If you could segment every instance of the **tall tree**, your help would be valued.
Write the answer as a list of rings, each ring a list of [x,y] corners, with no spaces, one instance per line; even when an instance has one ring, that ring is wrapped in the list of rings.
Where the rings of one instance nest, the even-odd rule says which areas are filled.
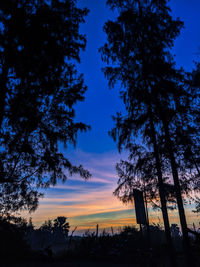
[[[80,122],[76,122],[74,106],[78,101],[84,100],[85,87],[82,74],[77,74],[76,63],[80,61],[79,52],[86,47],[86,37],[79,32],[79,25],[85,21],[84,19],[88,12],[88,9],[81,9],[76,6],[76,0],[54,0],[46,1],[6,0],[0,2],[0,148],[0,211],[4,212],[22,209],[34,210],[37,206],[40,195],[38,187],[47,187],[56,183],[58,179],[65,181],[68,175],[78,173],[86,179],[91,175],[81,166],[74,166],[59,149],[58,144],[62,143],[67,147],[69,143],[75,145],[78,131],[85,131],[90,127]]]
[[[191,97],[191,102],[188,109],[189,116],[185,117],[181,120],[181,126],[184,126],[179,128],[175,136],[181,136],[181,139],[176,138],[175,142],[179,145],[178,150],[184,153],[184,166],[186,170],[187,168],[187,173],[190,173],[190,186],[192,190],[197,194],[194,200],[196,204],[196,210],[193,212],[199,212],[199,206],[200,200],[199,202],[200,182],[200,153],[199,155],[200,147],[200,138],[199,134],[200,128],[200,63],[196,62],[194,70],[190,73],[189,78],[189,86]],[[189,122],[187,121],[189,117]]]
[[[163,181],[161,153],[158,143],[158,139],[162,131],[162,123],[157,111],[159,98],[169,98],[169,92],[165,89],[170,86],[170,81],[166,84],[164,88],[159,86],[159,83],[163,78],[166,72],[177,75],[169,52],[174,40],[178,35],[183,24],[181,21],[173,19],[167,6],[167,1],[163,1],[117,0],[108,0],[107,2],[110,7],[118,10],[119,15],[115,22],[109,21],[105,24],[104,29],[107,35],[108,41],[101,49],[103,61],[113,64],[104,69],[105,74],[109,81],[110,86],[114,85],[117,80],[121,81],[121,97],[124,102],[127,111],[127,115],[118,114],[115,118],[116,126],[111,133],[115,140],[118,139],[119,148],[128,143],[136,143],[142,140],[152,151],[154,155],[158,180],[159,190],[166,235],[169,245],[171,242],[170,229],[166,201],[166,194]]]

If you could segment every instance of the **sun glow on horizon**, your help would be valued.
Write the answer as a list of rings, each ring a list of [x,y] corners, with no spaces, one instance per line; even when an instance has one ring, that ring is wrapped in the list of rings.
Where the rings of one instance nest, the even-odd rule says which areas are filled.
[[[134,207],[134,203],[130,203],[126,206],[116,198],[113,193],[117,185],[117,175],[115,171],[115,164],[120,160],[120,155],[111,152],[97,155],[77,152],[73,154],[75,159],[77,157],[76,153],[78,153],[79,157],[82,155],[82,160],[80,160],[83,164],[93,175],[93,177],[87,181],[85,181],[79,177],[70,178],[63,184],[59,183],[54,187],[49,188],[45,192],[45,196],[40,200],[39,207],[33,214],[22,213],[27,218],[32,217],[33,222],[36,227],[38,227],[47,220],[56,218],[58,216],[66,216],[72,229],[77,226],[79,232],[94,228],[95,230],[97,223],[101,229],[110,229],[111,227],[116,230],[127,225],[133,225],[137,227]],[[161,212],[149,209],[149,215],[150,223],[159,224],[163,227]],[[189,226],[192,226],[193,221],[198,228],[199,225],[199,217],[195,214],[191,212],[191,208],[186,208],[187,218]],[[169,212],[170,223],[179,223],[177,210]]]

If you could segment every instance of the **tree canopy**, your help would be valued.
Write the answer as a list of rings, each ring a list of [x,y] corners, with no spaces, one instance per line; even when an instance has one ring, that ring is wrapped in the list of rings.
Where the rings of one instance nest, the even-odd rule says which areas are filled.
[[[80,24],[85,22],[85,17],[89,11],[85,8],[81,9],[76,6],[76,1],[69,0],[61,1],[57,0],[45,1],[6,0],[0,2],[0,148],[0,212],[15,211],[21,209],[34,210],[38,204],[38,199],[41,195],[37,188],[56,184],[58,179],[65,181],[68,175],[76,173],[87,179],[91,174],[81,166],[74,166],[59,149],[59,143],[63,143],[66,147],[70,144],[76,145],[77,132],[89,129],[84,123],[75,121],[75,112],[74,105],[79,101],[83,101],[85,92],[87,88],[83,79],[83,75],[78,73],[75,65],[80,61],[79,52],[85,48],[86,38],[79,30]]]
[[[167,1],[111,0],[106,2],[113,9],[117,9],[118,13],[118,18],[114,21],[108,21],[103,28],[107,35],[107,42],[100,50],[102,54],[102,59],[106,62],[108,66],[104,68],[104,72],[109,81],[109,85],[113,87],[117,81],[121,82],[120,94],[126,109],[126,114],[119,113],[114,117],[115,125],[114,129],[110,132],[115,141],[117,141],[119,149],[128,147],[132,144],[139,145],[143,143],[150,153],[153,153],[154,157],[162,210],[166,233],[170,241],[169,221],[166,206],[166,188],[163,182],[164,180],[163,164],[167,166],[172,175],[174,183],[174,190],[177,202],[184,238],[187,239],[187,229],[181,193],[180,177],[178,173],[179,168],[176,156],[179,150],[173,147],[176,143],[173,135],[177,130],[180,122],[184,117],[188,119],[188,113],[187,108],[189,108],[191,96],[186,85],[185,74],[182,69],[177,69],[170,51],[173,45],[175,39],[179,34],[183,24],[179,19],[174,19],[171,14],[171,10],[167,5]],[[182,124],[179,128],[184,129]]]

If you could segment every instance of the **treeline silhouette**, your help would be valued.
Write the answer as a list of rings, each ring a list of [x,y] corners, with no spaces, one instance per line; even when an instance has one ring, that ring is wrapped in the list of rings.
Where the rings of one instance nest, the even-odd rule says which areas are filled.
[[[189,232],[198,238],[198,233],[188,229],[184,207],[184,202],[193,200],[196,204],[196,212],[199,212],[200,152],[199,134],[200,130],[200,62],[195,64],[193,71],[187,72],[182,68],[177,68],[171,49],[183,26],[183,22],[173,17],[167,0],[107,0],[107,6],[116,12],[116,19],[106,21],[103,29],[107,36],[107,41],[99,50],[106,65],[103,71],[111,88],[120,84],[120,96],[125,106],[126,111],[113,117],[115,126],[109,133],[117,144],[119,151],[126,150],[129,156],[127,161],[122,160],[116,166],[119,178],[114,195],[124,202],[132,201],[134,188],[141,190],[148,205],[161,209],[164,225],[164,229],[171,266],[176,266],[175,255],[168,213],[168,209],[178,208],[183,242],[183,248],[187,266],[195,266],[194,258],[198,245],[193,249]],[[0,202],[2,246],[5,256],[8,249],[6,237],[14,237],[12,254],[19,255],[29,255],[29,249],[20,236],[24,233],[23,227],[31,229],[23,219],[15,219],[12,215],[23,210],[36,211],[41,195],[40,188],[48,188],[59,180],[64,182],[68,176],[78,174],[86,180],[92,175],[81,166],[74,166],[59,149],[60,142],[67,148],[69,144],[76,145],[78,132],[90,130],[90,126],[75,121],[75,104],[79,101],[83,101],[87,87],[84,83],[83,74],[78,74],[77,65],[80,61],[80,51],[86,48],[86,36],[80,32],[80,24],[84,22],[89,10],[85,8],[79,8],[75,0],[56,0],[44,1],[6,0],[0,2]],[[65,228],[65,236],[70,228],[62,216],[57,221],[45,223],[39,230],[45,234],[47,239],[51,236],[59,237],[57,230]],[[104,246],[121,242],[119,238],[105,234],[100,237],[87,236],[97,251],[102,241]],[[139,232],[135,231],[127,246],[142,262],[142,256],[132,251],[133,241],[138,239]],[[93,248],[88,246],[88,254]],[[121,257],[126,259],[126,253]],[[9,221],[15,220],[14,224]],[[107,255],[105,251],[101,253]]]
[[[111,88],[120,82],[120,95],[126,109],[126,114],[117,113],[114,118],[115,126],[109,133],[117,143],[120,152],[123,148],[129,152],[129,161],[122,161],[116,165],[119,177],[118,186],[114,193],[118,198],[125,202],[131,200],[133,189],[140,189],[145,192],[146,198],[151,202],[159,197],[164,224],[166,237],[173,264],[173,252],[168,213],[167,207],[169,199],[177,205],[183,237],[184,249],[188,266],[190,265],[193,258],[189,241],[187,224],[182,197],[189,199],[190,193],[199,192],[199,166],[199,83],[198,78],[199,68],[198,63],[193,72],[187,73],[181,68],[177,69],[171,50],[175,40],[183,27],[183,22],[172,17],[167,1],[122,1],[108,0],[107,2],[111,9],[117,10],[119,16],[113,21],[108,21],[103,28],[107,36],[107,42],[100,50],[103,60],[108,65],[103,70]]]
[[[142,233],[133,226],[126,226],[120,229],[103,229],[99,229],[99,225],[93,230],[86,230],[82,235],[77,236],[73,231],[69,233],[70,227],[66,217],[59,216],[53,220],[45,221],[37,230],[30,219],[28,223],[24,218],[9,217],[0,219],[0,227],[1,239],[0,241],[1,249],[0,253],[2,266],[13,266],[17,262],[23,266],[29,261],[38,266],[41,264],[51,264],[63,262],[67,264],[75,262],[79,262],[86,266],[88,262],[107,264],[123,264],[129,266],[128,264],[133,264],[130,266],[161,266],[164,262],[166,266],[170,266],[170,260],[166,251],[167,250],[165,233],[158,223],[150,225],[150,237],[147,233],[145,226]],[[184,257],[182,253],[182,241],[180,229],[176,224],[172,224],[170,230],[172,237],[173,244],[175,245],[177,258],[177,266],[184,266]],[[198,252],[198,239],[192,238],[192,244],[197,250],[194,254],[197,265],[199,263]],[[149,247],[149,240],[151,244]]]

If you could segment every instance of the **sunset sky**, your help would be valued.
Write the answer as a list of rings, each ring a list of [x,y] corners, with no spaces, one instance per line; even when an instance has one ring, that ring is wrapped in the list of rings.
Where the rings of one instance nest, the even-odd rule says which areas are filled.
[[[92,178],[88,181],[84,181],[78,177],[72,177],[63,184],[58,183],[56,187],[45,190],[45,196],[40,202],[38,210],[34,213],[26,215],[27,217],[31,216],[35,225],[38,226],[47,219],[52,219],[58,216],[65,216],[69,218],[69,221],[72,228],[77,225],[79,230],[93,228],[98,223],[101,228],[113,226],[117,228],[126,225],[131,225],[135,224],[135,214],[133,204],[126,206],[119,202],[112,194],[117,184],[117,176],[115,170],[115,164],[121,159],[126,158],[126,153],[119,154],[117,150],[116,145],[108,135],[108,131],[113,127],[112,115],[115,115],[116,111],[123,111],[123,105],[119,98],[118,90],[109,90],[107,81],[104,76],[101,70],[103,66],[98,49],[106,42],[106,36],[102,29],[105,22],[109,19],[114,18],[114,14],[106,7],[106,0],[79,0],[80,7],[88,7],[90,12],[86,19],[86,24],[81,26],[81,32],[85,33],[87,37],[87,44],[86,51],[81,53],[81,63],[78,70],[83,73],[85,78],[85,83],[88,87],[85,97],[85,101],[76,105],[76,120],[84,122],[92,127],[91,131],[79,135],[77,145],[75,149],[71,147],[65,150],[61,145],[61,149],[74,164],[81,164],[92,173]],[[170,3],[174,17],[180,17],[184,22],[186,27],[182,31],[180,36],[176,41],[173,51],[178,66],[183,66],[187,71],[192,69],[194,60],[200,61],[200,29],[198,25],[200,24],[200,0],[172,0]],[[197,215],[191,212],[192,207],[186,206],[187,219],[190,226],[194,221],[197,226],[200,219]],[[163,222],[160,213],[154,211],[150,211],[150,218],[151,222]],[[176,211],[169,214],[171,223],[177,222]]]

